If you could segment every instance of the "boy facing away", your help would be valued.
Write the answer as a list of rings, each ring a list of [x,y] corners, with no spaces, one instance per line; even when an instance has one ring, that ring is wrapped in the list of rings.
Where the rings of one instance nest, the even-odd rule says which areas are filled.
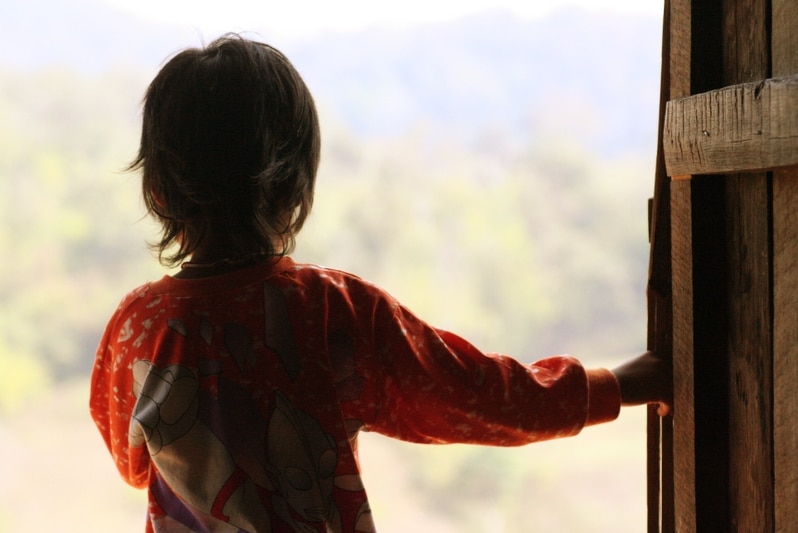
[[[511,446],[577,434],[584,426],[614,420],[621,405],[668,402],[669,376],[663,363],[649,352],[613,370],[587,370],[571,356],[550,357],[528,366],[501,354],[485,354],[454,333],[431,327],[378,287],[345,272],[294,262],[288,255],[311,207],[320,147],[319,127],[313,100],[302,79],[283,55],[269,45],[227,35],[204,48],[184,50],[167,62],[150,85],[145,96],[140,152],[130,168],[142,170],[146,210],[162,224],[162,237],[157,246],[162,263],[183,266],[179,273],[139,287],[125,297],[109,321],[97,352],[91,383],[90,411],[125,482],[148,490],[147,531],[280,532],[375,532],[357,460],[357,433],[369,430],[412,442]]]

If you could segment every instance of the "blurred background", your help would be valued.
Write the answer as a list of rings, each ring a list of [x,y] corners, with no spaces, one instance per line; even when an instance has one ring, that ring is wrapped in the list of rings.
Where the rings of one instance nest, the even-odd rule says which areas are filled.
[[[314,211],[299,239],[295,258],[349,270],[383,286],[429,322],[460,333],[486,351],[503,352],[529,362],[550,354],[572,353],[591,366],[612,366],[645,349],[645,289],[648,261],[646,201],[653,194],[661,39],[661,2],[594,0],[515,2],[511,0],[407,1],[399,5],[354,0],[285,2],[229,0],[219,5],[174,0],[6,0],[0,7],[0,393],[0,531],[142,532],[145,494],[124,486],[87,413],[88,383],[94,351],[107,318],[128,289],[166,273],[145,247],[156,230],[143,216],[138,176],[122,171],[137,150],[141,96],[163,60],[177,49],[207,42],[226,31],[239,31],[273,44],[287,54],[308,83],[320,109],[324,147]],[[626,409],[617,423],[588,429],[574,438],[510,449],[410,445],[367,434],[361,439],[362,462],[380,532],[641,532],[645,526],[645,409]]]

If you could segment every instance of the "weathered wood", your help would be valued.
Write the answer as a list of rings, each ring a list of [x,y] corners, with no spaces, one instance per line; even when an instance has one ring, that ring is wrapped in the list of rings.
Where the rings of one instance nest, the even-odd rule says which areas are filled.
[[[795,397],[798,386],[798,209],[798,171],[775,173],[773,186],[774,308],[774,416],[775,530],[780,533],[795,532],[798,514],[798,425],[798,402]]]
[[[739,174],[749,169],[738,160],[730,169],[736,173],[725,176],[728,323],[727,330],[729,441],[728,486],[731,531],[773,532],[773,472],[772,375],[770,223],[769,177],[764,172]],[[728,125],[717,124],[720,133],[709,137],[724,139],[723,127],[728,127],[731,154],[740,154],[739,144],[753,144],[760,153],[747,164],[757,161],[769,169],[784,159],[773,160],[774,139],[780,139],[780,125],[783,119],[796,125],[794,141],[798,143],[798,79],[794,80],[795,101],[785,107],[778,97],[780,91],[771,87],[772,81],[761,82],[770,76],[770,46],[768,23],[770,3],[763,0],[724,0],[724,25],[723,68],[725,84],[757,83],[741,93],[732,91],[725,94],[743,97],[730,103],[735,106],[730,114],[727,101],[720,105]],[[792,107],[795,120],[791,121],[785,114]],[[794,150],[788,155],[798,161],[798,154]]]
[[[724,0],[722,4],[723,8],[723,56],[724,85],[736,84],[763,80],[769,77],[770,42],[767,29],[770,3],[764,0]]]
[[[798,4],[793,0],[772,0],[772,62],[773,76],[780,77],[798,74]]]
[[[668,176],[686,174],[714,174],[734,172],[749,172],[798,165],[798,75],[736,85],[668,102],[665,115],[664,150]]]
[[[798,404],[795,397],[798,380],[798,209],[798,169],[776,171],[773,175],[773,242],[774,316],[773,337],[774,405],[774,471],[775,529],[777,533],[795,532],[798,513]],[[793,0],[772,0],[772,63],[774,76],[784,76],[798,73],[798,3]]]
[[[723,488],[728,475],[728,415],[726,399],[725,316],[725,223],[722,178],[692,178],[684,174],[682,181],[671,181],[673,294],[674,415],[672,449],[673,463],[675,530],[679,532],[728,531],[728,494]],[[678,31],[680,44],[675,43],[671,59],[678,58],[680,63],[671,69],[671,74],[681,78],[671,80],[672,100],[723,86],[721,12],[720,2],[692,2],[682,6],[678,18],[671,21],[673,35]],[[663,122],[663,152],[667,162],[667,116]]]
[[[691,181],[671,182],[671,198],[673,297],[673,343],[674,405],[673,424],[675,428],[671,445],[674,459],[673,472],[673,483],[678,489],[675,494],[674,509],[676,531],[690,533],[696,532],[695,453],[695,409],[693,361],[693,307]]]
[[[692,78],[691,74],[692,64],[692,0],[671,0],[666,4],[668,13],[667,28],[667,34],[669,39],[668,68],[668,87],[667,100],[686,97],[692,94]]]
[[[798,152],[798,3],[794,0],[686,0],[666,3],[667,25],[666,37],[673,41],[663,59],[667,65],[669,100],[665,110],[661,145],[667,175],[681,179],[670,181],[672,244],[673,361],[675,406],[672,443],[676,530],[691,533],[698,531],[793,532],[798,514],[798,384]],[[667,450],[666,438],[660,433],[660,444]]]
[[[729,471],[730,511],[734,531],[773,532],[773,493],[772,362],[768,176],[764,174],[726,175],[728,259],[728,290],[729,438]]]
[[[661,148],[665,105],[670,98],[689,94],[690,72],[690,0],[666,0],[664,4],[658,144],[654,193],[651,210],[649,275],[647,288],[648,306],[648,336],[647,347],[667,359],[672,358],[673,344],[673,306],[672,302],[670,182],[665,171],[664,155]],[[647,432],[648,523],[647,527],[648,533],[673,533],[675,525],[673,431],[673,416],[659,418],[655,408],[648,409]],[[686,21],[688,25],[671,23],[674,19],[678,21]]]

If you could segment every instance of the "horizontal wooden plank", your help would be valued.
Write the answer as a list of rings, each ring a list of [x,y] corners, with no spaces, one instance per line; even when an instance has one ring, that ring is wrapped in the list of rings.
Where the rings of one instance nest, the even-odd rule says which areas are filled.
[[[798,75],[769,79],[759,82],[736,85],[671,101],[666,106],[663,141],[666,170],[669,176],[707,174],[744,173],[798,165]]]

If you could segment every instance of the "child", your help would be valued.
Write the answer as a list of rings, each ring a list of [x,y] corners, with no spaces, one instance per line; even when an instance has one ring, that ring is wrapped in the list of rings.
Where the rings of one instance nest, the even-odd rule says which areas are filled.
[[[168,61],[152,82],[145,96],[140,152],[130,168],[143,170],[143,195],[149,213],[162,224],[162,237],[156,248],[163,263],[183,266],[179,273],[139,287],[124,298],[108,324],[97,353],[91,384],[90,411],[124,480],[149,492],[147,531],[277,532],[282,531],[370,532],[375,530],[357,462],[357,433],[370,430],[413,442],[512,446],[579,433],[584,426],[614,420],[621,405],[667,402],[668,376],[661,361],[648,352],[615,370],[585,370],[576,359],[558,355],[527,366],[501,354],[484,354],[458,336],[426,324],[382,290],[348,273],[294,262],[288,255],[312,204],[320,141],[315,105],[305,84],[284,55],[267,45],[229,35],[201,49],[187,49]]]

